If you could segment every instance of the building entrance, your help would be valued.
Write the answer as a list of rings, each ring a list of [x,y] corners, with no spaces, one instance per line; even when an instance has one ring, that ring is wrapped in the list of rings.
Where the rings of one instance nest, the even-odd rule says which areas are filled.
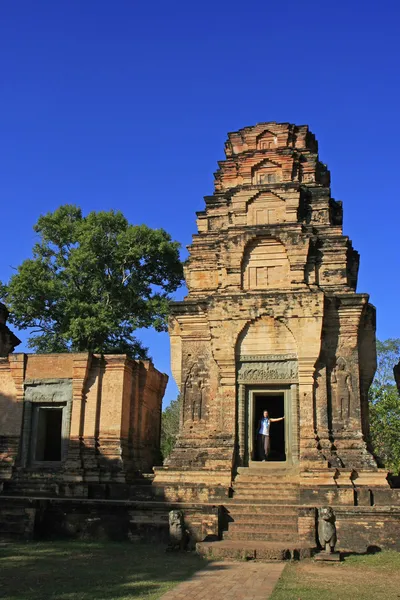
[[[268,412],[270,418],[278,418],[285,416],[284,397],[284,393],[276,394],[254,394],[253,423],[254,440],[253,451],[253,460],[260,460],[258,449],[257,438],[260,426],[260,421],[265,410]],[[270,427],[270,446],[269,461],[286,461],[285,428],[285,421],[271,422]]]
[[[62,443],[62,424],[63,406],[56,406],[51,405],[38,407],[36,444],[34,461],[61,461]]]
[[[273,419],[285,418],[281,421],[274,421],[270,423],[270,451],[268,455],[268,460],[275,463],[281,463],[285,467],[297,463],[299,454],[297,403],[298,403],[298,388],[296,384],[287,382],[280,384],[248,384],[239,381],[238,392],[238,415],[237,427],[238,453],[237,458],[239,466],[249,466],[254,461],[260,460],[257,435],[260,428],[260,420],[264,410],[268,411],[269,417]]]

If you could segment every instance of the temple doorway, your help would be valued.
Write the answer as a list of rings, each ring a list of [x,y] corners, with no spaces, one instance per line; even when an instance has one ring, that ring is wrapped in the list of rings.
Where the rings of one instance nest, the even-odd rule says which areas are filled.
[[[63,406],[51,405],[47,406],[39,406],[37,412],[36,419],[36,446],[34,450],[34,461],[47,461],[56,462],[61,461],[62,447],[62,424]]]
[[[253,401],[254,405],[253,410],[253,437],[256,442],[260,421],[263,415],[263,411],[267,410],[270,418],[278,418],[285,415],[284,400],[284,393],[269,394],[261,393],[259,394],[254,394]],[[286,461],[285,430],[285,421],[272,422],[270,426],[270,448],[269,461]],[[254,443],[252,460],[259,460],[257,447],[257,443]]]
[[[269,457],[270,461],[277,466],[287,467],[297,463],[299,455],[298,418],[298,387],[297,383],[271,384],[253,384],[239,381],[238,392],[238,419],[237,423],[238,445],[237,464],[244,467],[250,466],[253,461],[258,461],[257,442],[258,426],[263,410],[267,410],[271,418],[285,417],[283,421],[273,422],[270,427],[271,441],[271,451]]]

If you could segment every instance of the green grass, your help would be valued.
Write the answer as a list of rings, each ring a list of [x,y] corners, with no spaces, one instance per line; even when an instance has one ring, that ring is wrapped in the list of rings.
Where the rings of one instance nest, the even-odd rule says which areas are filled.
[[[20,544],[8,544],[0,547],[0,597],[9,600],[155,600],[172,587],[206,565],[206,562],[194,553],[166,553],[164,545],[131,543],[88,543],[70,541],[66,542],[47,542]]]
[[[351,599],[364,600],[375,600],[383,598],[387,600],[398,600],[400,596],[400,553],[394,552],[384,552],[372,555],[353,555],[346,557],[344,562],[335,564],[329,563],[316,563],[311,560],[288,564],[285,569],[272,595],[270,600],[347,600]]]

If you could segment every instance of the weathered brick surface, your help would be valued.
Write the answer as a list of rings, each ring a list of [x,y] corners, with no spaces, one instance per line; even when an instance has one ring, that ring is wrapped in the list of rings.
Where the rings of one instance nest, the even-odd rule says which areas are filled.
[[[169,511],[179,508],[183,514],[185,527],[189,534],[188,544],[192,549],[195,544],[208,536],[219,537],[219,507],[202,503],[180,504],[148,501],[142,502],[127,500],[81,499],[66,499],[56,498],[48,499],[8,498],[0,495],[0,537],[34,537],[38,538],[55,537],[67,537],[79,539],[107,539],[119,541],[153,540],[167,544],[169,533]]]
[[[0,303],[0,357],[6,356],[13,351],[15,347],[21,343],[19,339],[13,334],[6,324],[8,316],[8,311],[4,304]]]
[[[335,507],[336,523],[338,539],[338,549],[345,551],[366,552],[369,547],[376,547],[385,550],[400,550],[399,540],[400,538],[400,512],[399,507]]]
[[[150,361],[135,361],[124,355],[107,355],[103,357],[84,353],[37,355],[12,354],[0,360],[0,477],[10,480],[7,488],[29,493],[35,489],[41,493],[51,492],[69,495],[88,495],[88,485],[118,483],[123,484],[133,478],[136,471],[148,472],[159,459],[159,448],[162,399],[167,381],[167,376],[157,371]],[[35,402],[54,402],[64,402],[66,423],[63,431],[68,437],[64,441],[65,451],[60,464],[49,467],[44,464],[33,468],[31,451],[32,421],[31,412]]]

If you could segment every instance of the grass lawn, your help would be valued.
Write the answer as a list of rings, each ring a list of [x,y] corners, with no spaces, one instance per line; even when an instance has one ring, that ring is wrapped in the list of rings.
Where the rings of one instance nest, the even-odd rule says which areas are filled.
[[[194,553],[165,553],[165,546],[153,544],[115,543],[89,543],[69,541],[67,542],[47,542],[20,544],[9,544],[0,546],[0,598],[13,600],[155,600],[172,587],[206,565],[206,562]]]
[[[309,560],[288,564],[285,569],[270,599],[271,600],[373,600],[381,599],[388,600],[400,600],[400,553],[394,552],[383,552],[372,555],[353,555],[346,557],[344,562],[335,564],[315,562]]]

